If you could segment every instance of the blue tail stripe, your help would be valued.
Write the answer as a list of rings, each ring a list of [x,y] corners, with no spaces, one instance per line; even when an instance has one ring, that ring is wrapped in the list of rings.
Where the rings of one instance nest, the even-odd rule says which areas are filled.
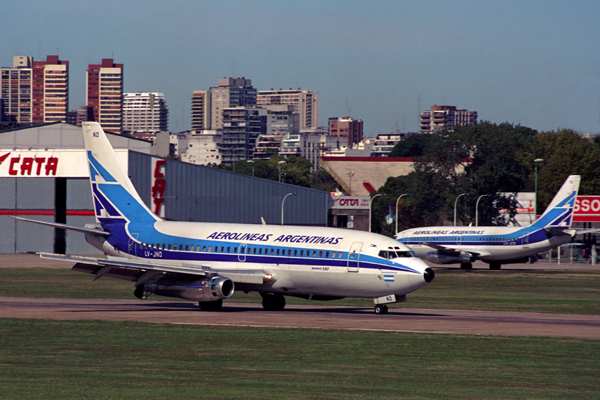
[[[132,222],[155,221],[156,219],[153,215],[148,212],[146,208],[141,205],[131,194],[120,185],[108,184],[98,184],[98,188],[114,206],[118,212]]]
[[[100,175],[101,175],[106,182],[117,182],[115,178],[92,156],[92,152],[88,150],[88,159],[89,161]]]

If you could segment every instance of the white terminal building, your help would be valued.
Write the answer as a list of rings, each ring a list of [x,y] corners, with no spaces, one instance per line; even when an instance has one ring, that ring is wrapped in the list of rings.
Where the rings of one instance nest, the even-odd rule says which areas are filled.
[[[153,134],[162,131],[168,131],[168,109],[164,94],[155,92],[149,93],[125,93],[123,100],[123,132],[127,133],[148,134]]]

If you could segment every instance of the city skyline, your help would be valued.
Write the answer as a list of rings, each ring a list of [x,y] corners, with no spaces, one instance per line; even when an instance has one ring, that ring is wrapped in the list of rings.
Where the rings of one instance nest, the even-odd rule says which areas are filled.
[[[5,32],[20,32],[14,35],[4,34],[0,40],[2,51],[1,67],[11,66],[13,55],[33,56],[36,61],[53,54],[69,62],[70,110],[85,104],[85,72],[88,66],[109,57],[125,66],[124,92],[163,92],[170,110],[169,129],[175,131],[190,129],[191,101],[194,90],[207,90],[223,77],[246,77],[257,90],[300,88],[320,93],[319,126],[326,126],[328,118],[348,116],[363,120],[365,137],[392,131],[415,132],[419,131],[419,112],[435,105],[451,105],[478,112],[481,121],[518,123],[541,131],[570,128],[583,133],[600,133],[600,56],[596,51],[600,28],[594,21],[600,10],[600,4],[590,1],[513,1],[481,4],[477,1],[329,1],[279,2],[271,1],[143,1],[120,2],[114,1],[83,2],[67,0],[55,5],[39,0],[24,3],[4,3],[2,12],[11,16],[5,23]]]

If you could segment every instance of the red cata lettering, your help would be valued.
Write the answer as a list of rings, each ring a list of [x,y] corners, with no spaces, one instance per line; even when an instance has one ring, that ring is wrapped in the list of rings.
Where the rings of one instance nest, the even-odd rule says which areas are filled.
[[[36,171],[36,175],[40,176],[42,166],[44,163],[46,159],[45,157],[37,157],[33,160],[38,164]]]
[[[55,157],[51,157],[47,159],[47,163],[45,157],[24,157],[21,161],[21,157],[11,157],[8,171],[9,175],[20,175],[22,176],[31,175],[34,167],[34,163],[38,163],[35,169],[35,175],[40,176],[42,173],[42,167],[45,163],[44,169],[45,175],[56,175],[59,158]]]
[[[152,195],[154,206],[155,204],[154,211],[155,215],[160,215],[160,210],[161,206],[164,202],[164,193],[166,185],[166,179],[164,179],[164,172],[161,171],[166,164],[166,160],[158,160],[155,162],[155,166],[153,175],[154,179],[154,183],[152,189]]]
[[[16,175],[18,174],[18,170],[14,169],[15,164],[19,164],[17,163],[21,160],[20,159],[19,157],[12,157],[11,160],[9,168],[9,174],[12,175]]]
[[[165,160],[157,160],[155,164],[154,177],[157,178],[164,178],[164,174],[165,173],[161,172],[161,167],[165,166],[166,162]]]
[[[49,176],[52,171],[52,175],[56,175],[58,162],[58,158],[54,157],[49,157],[45,169],[45,174]]]
[[[31,175],[31,172],[33,164],[33,157],[24,157],[21,166],[21,175],[25,175],[27,172],[27,175]]]

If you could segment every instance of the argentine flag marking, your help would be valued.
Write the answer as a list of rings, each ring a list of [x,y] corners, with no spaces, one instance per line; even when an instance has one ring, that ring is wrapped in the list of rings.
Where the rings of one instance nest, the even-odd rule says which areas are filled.
[[[394,282],[395,280],[395,276],[393,275],[384,275],[384,281],[387,282]]]

